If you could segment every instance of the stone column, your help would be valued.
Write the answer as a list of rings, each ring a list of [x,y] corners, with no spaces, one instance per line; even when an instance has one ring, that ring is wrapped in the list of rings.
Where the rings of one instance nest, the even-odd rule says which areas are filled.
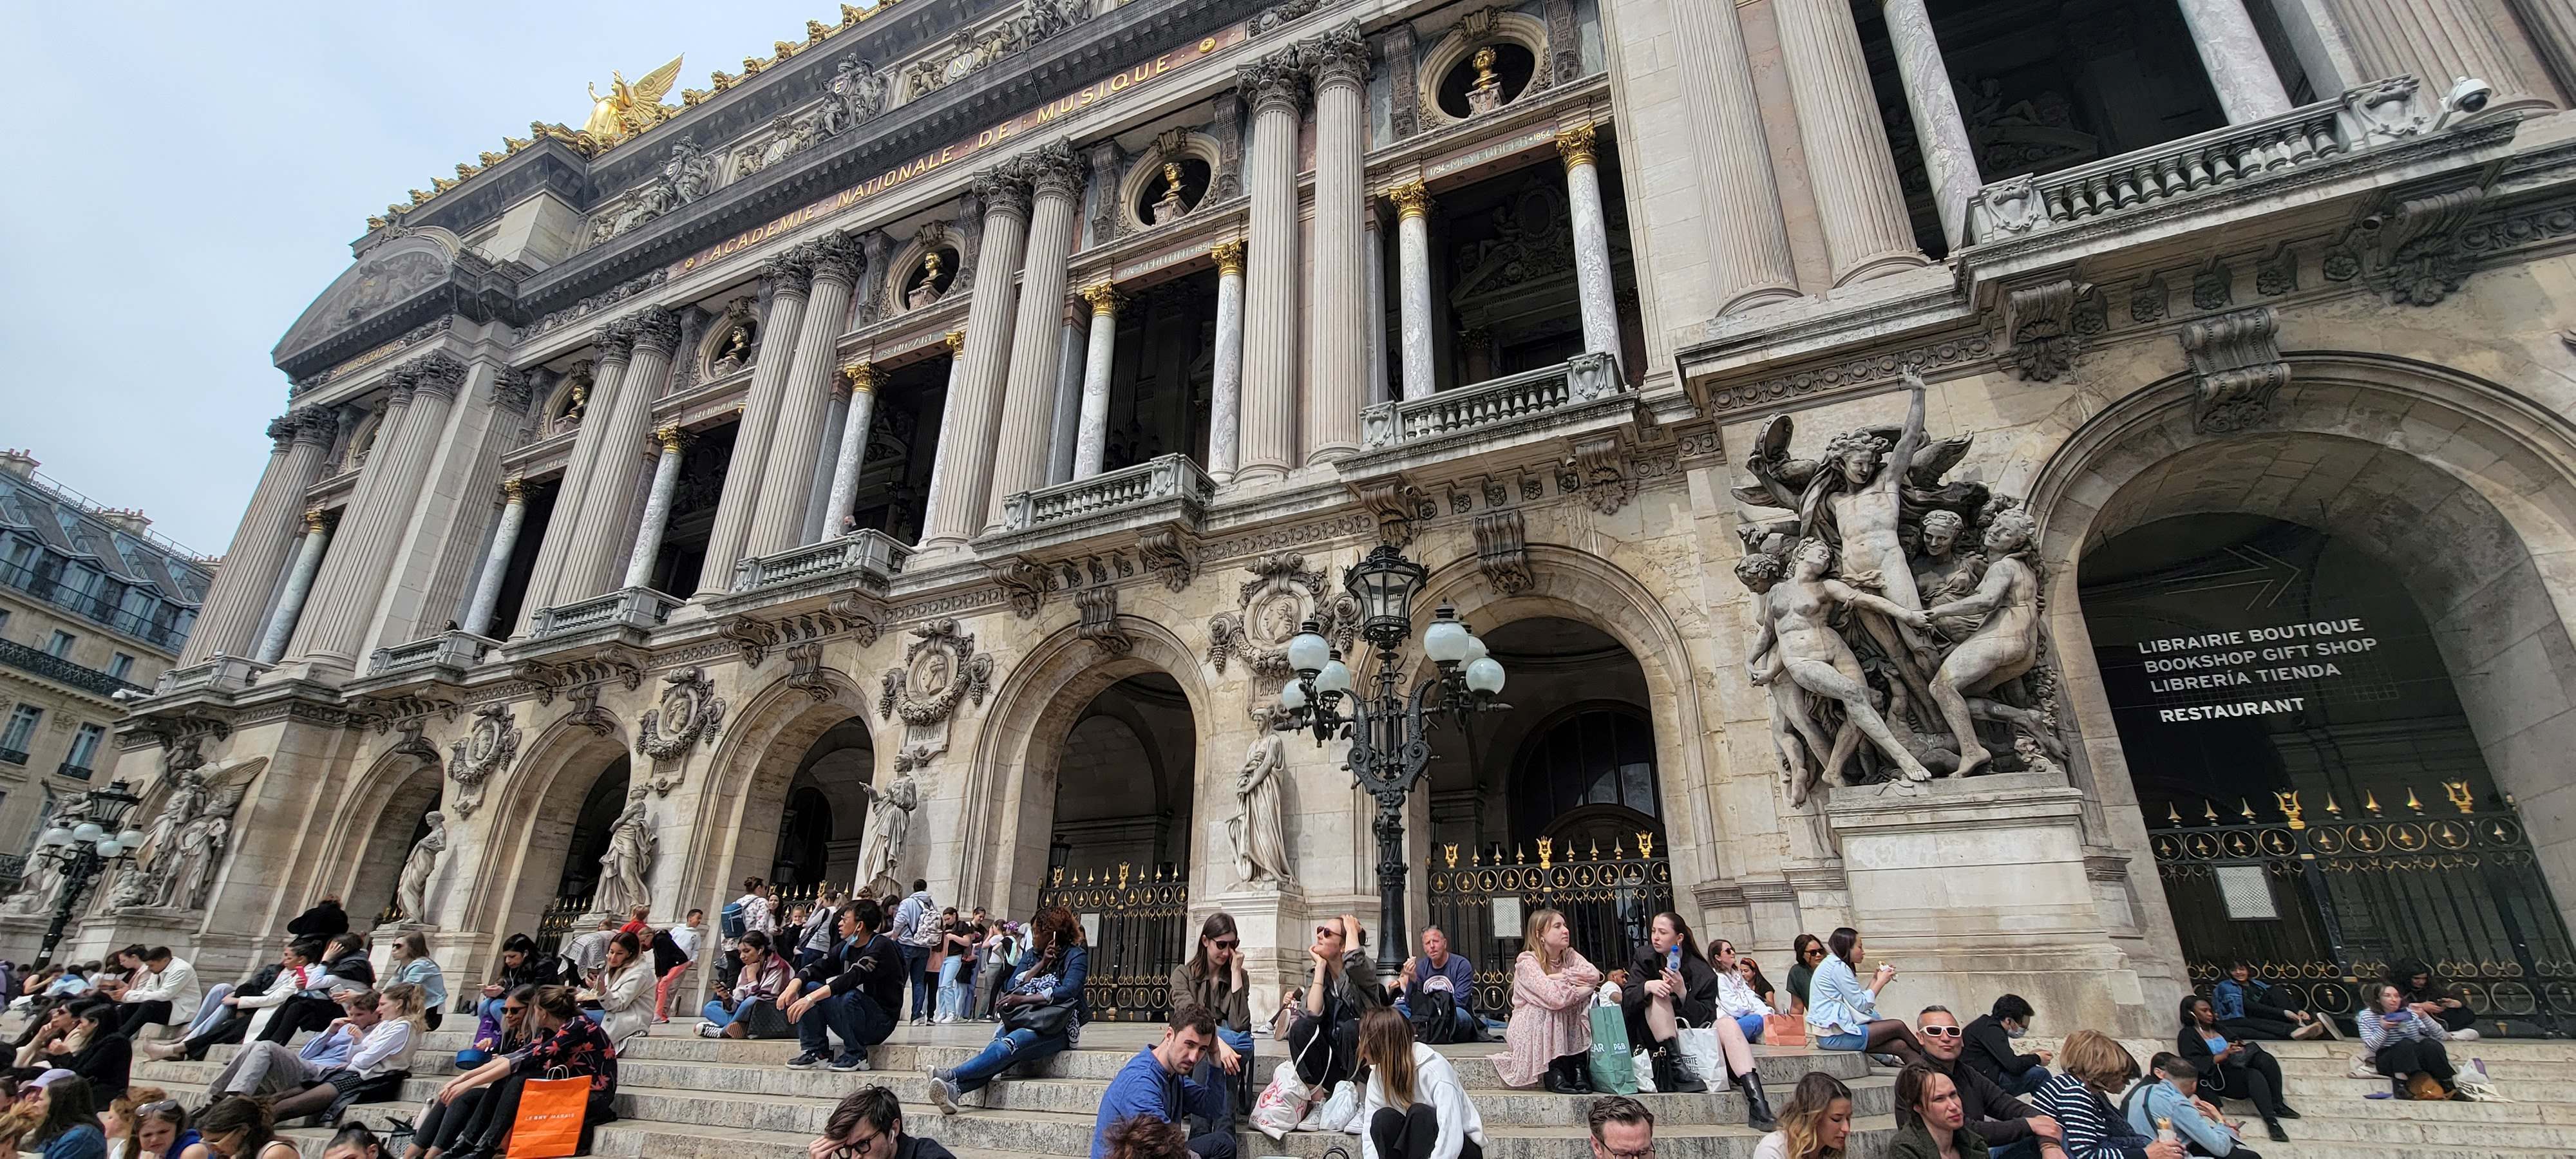
[[[1362,400],[1365,405],[1373,405],[1393,397],[1384,332],[1385,308],[1385,244],[1383,221],[1373,200],[1364,203],[1363,218],[1366,240],[1364,256],[1368,288],[1366,310],[1367,385]]]
[[[398,429],[380,437],[366,470],[379,478],[362,505],[352,512],[355,527],[340,551],[329,554],[315,580],[321,601],[297,632],[295,653],[325,666],[353,670],[371,618],[392,570],[394,552],[420,498],[423,480],[445,429],[449,410],[468,372],[463,362],[435,352],[395,370],[395,391],[410,395]]]
[[[807,489],[808,500],[800,531],[800,543],[812,543],[833,537],[835,531],[826,527],[824,515],[837,465],[837,451],[844,439],[851,400],[844,376],[836,373],[831,379],[828,391],[829,401],[819,442],[819,449]]]
[[[1966,244],[1967,208],[1983,183],[1974,149],[1958,106],[1955,89],[1940,50],[1924,0],[1883,0],[1884,14],[1919,145],[1948,247],[1954,252]]]
[[[1063,313],[1062,338],[1059,347],[1057,381],[1049,443],[1047,480],[1050,486],[1072,480],[1088,346],[1087,311],[1076,304],[1068,304]]]
[[[583,418],[556,493],[520,609],[516,632],[522,634],[532,625],[536,612],[555,603],[589,481],[600,453],[607,410],[621,391],[633,351],[634,333],[629,320],[622,319],[597,326],[593,336],[597,354],[591,387],[583,406]]]
[[[1026,159],[1033,192],[1033,204],[997,440],[985,446],[994,459],[993,483],[986,503],[985,528],[1001,527],[1006,498],[1045,485],[1047,444],[1058,380],[1057,343],[1061,338],[1059,310],[1066,294],[1067,270],[1083,187],[1083,169],[1068,147],[1056,142],[1037,149]]]
[[[2241,123],[2263,119],[2289,111],[2292,105],[2273,64],[2241,0],[2180,0],[2180,8],[2230,123]]]
[[[2552,95],[2551,87],[2538,62],[2510,23],[2503,27],[2517,38],[2509,43],[2499,31],[2489,6],[2474,0],[2334,0],[2340,22],[2363,78],[2369,81],[2408,73],[2421,79],[2428,104],[2437,104],[2458,77],[2476,77],[2493,85],[2499,97]]]
[[[793,362],[794,339],[802,321],[810,291],[812,252],[801,247],[771,258],[762,269],[769,300],[759,332],[759,347],[721,494],[699,583],[700,592],[732,591],[738,561],[744,557],[752,514],[768,464],[771,437],[783,402],[786,379]]]
[[[1427,217],[1434,204],[1423,184],[1418,180],[1390,189],[1388,196],[1398,209],[1399,283],[1398,293],[1402,338],[1401,366],[1403,399],[1411,400],[1429,397],[1437,391],[1434,364],[1432,281]]]
[[[1122,300],[1112,283],[1105,281],[1081,289],[1080,296],[1092,309],[1071,479],[1084,480],[1100,473],[1103,468],[1113,366],[1117,311]]]
[[[1698,171],[1720,314],[1736,313],[1800,295],[1761,118],[1761,108],[1734,3],[1686,3],[1672,9],[1683,83],[1690,112],[1689,143]]]
[[[1248,273],[1244,305],[1238,480],[1282,479],[1294,461],[1298,421],[1299,346],[1297,326],[1299,257],[1298,146],[1303,80],[1296,49],[1291,46],[1242,67],[1238,75],[1244,99],[1253,109],[1252,137],[1247,157],[1245,186],[1249,207],[1250,249],[1262,258]]]
[[[997,434],[1017,306],[1012,276],[1022,263],[1030,215],[1029,189],[1018,163],[1008,163],[978,179],[977,192],[985,207],[974,294],[969,306],[962,359],[954,369],[945,407],[922,548],[961,544],[981,529],[994,469],[992,450]]]
[[[863,255],[855,235],[841,234],[821,240],[814,251],[810,297],[804,313],[772,443],[759,504],[753,513],[745,555],[764,556],[801,546],[808,503],[832,393],[831,382],[838,364],[835,342],[840,334],[853,288],[862,273]]]
[[[2576,102],[2576,7],[2563,0],[2511,0],[2532,40],[2534,48],[2547,70],[2557,78],[2562,94]]]
[[[338,422],[325,410],[309,409],[283,414],[268,425],[274,451],[207,595],[180,661],[186,667],[218,654],[249,658],[260,643],[262,616],[295,539],[305,495],[319,479]]]
[[[652,306],[630,318],[634,352],[619,387],[604,416],[595,397],[583,433],[588,438],[592,422],[600,423],[598,459],[578,505],[569,509],[573,518],[561,576],[548,606],[559,606],[612,592],[620,582],[618,551],[633,544],[634,499],[644,474],[652,409],[667,376],[678,335],[677,317],[670,311]],[[559,497],[556,512],[567,511]]]
[[[1314,70],[1316,196],[1315,241],[1308,295],[1308,366],[1304,421],[1307,463],[1323,462],[1358,450],[1360,441],[1359,413],[1366,404],[1368,300],[1364,290],[1366,242],[1361,216],[1365,211],[1364,156],[1367,145],[1366,90],[1369,70],[1367,45],[1354,24],[1328,32],[1302,46]]]
[[[844,534],[843,522],[852,512],[873,416],[874,393],[885,377],[871,362],[855,361],[841,366],[841,374],[851,391],[823,517],[820,539],[832,539]]]
[[[1618,325],[1613,293],[1605,215],[1601,202],[1593,125],[1586,124],[1557,132],[1555,142],[1566,169],[1580,312],[1586,352],[1618,353],[1620,349]]]
[[[653,438],[660,447],[647,503],[630,557],[623,585],[626,589],[649,587],[656,558],[666,531],[681,465],[686,436],[676,424],[667,424],[653,431]]]
[[[304,512],[305,533],[292,567],[279,594],[277,605],[252,658],[263,664],[274,664],[283,655],[295,629],[328,546],[330,535],[326,512],[319,506]]]
[[[1783,63],[1795,102],[1798,126],[1835,286],[1846,285],[1928,264],[1917,246],[1849,0],[1775,0]]]
[[[933,471],[925,492],[925,518],[922,539],[928,539],[928,515],[941,510],[941,493],[947,473],[948,458],[935,449]],[[946,384],[945,397],[952,400],[956,398],[960,386],[965,334],[963,330],[952,330],[943,335],[951,362]],[[945,437],[947,433],[944,427],[941,433]]]
[[[467,633],[488,636],[499,597],[525,516],[525,484],[522,478],[514,476],[502,481],[503,508],[463,626]]]
[[[1211,423],[1207,469],[1218,484],[1230,481],[1236,472],[1242,387],[1245,245],[1240,239],[1220,243],[1211,250],[1219,275],[1215,361],[1213,371]]]

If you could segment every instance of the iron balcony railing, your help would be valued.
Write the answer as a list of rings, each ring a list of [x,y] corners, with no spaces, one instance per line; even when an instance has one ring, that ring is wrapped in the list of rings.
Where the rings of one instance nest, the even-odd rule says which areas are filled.
[[[149,690],[103,671],[74,663],[37,648],[10,641],[0,640],[0,663],[34,675],[101,696],[110,696],[119,691],[129,690],[146,694]]]
[[[86,781],[92,779],[93,769],[84,765],[79,765],[69,761],[63,761],[58,768],[58,775]]]
[[[138,617],[95,595],[79,591],[54,578],[42,575],[34,569],[14,563],[0,563],[0,583],[99,624],[174,652],[184,647],[186,634],[173,626]]]
[[[9,748],[0,748],[0,762],[24,766],[28,762],[29,754],[24,750]]]

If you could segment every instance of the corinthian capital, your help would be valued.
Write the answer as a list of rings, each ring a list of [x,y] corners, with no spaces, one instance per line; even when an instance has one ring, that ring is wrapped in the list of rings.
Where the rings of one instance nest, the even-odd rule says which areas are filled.
[[[336,440],[340,426],[340,420],[327,410],[317,407],[289,413],[296,423],[294,438],[298,443],[308,443],[327,448]]]
[[[1294,111],[1302,102],[1304,77],[1300,50],[1292,44],[1237,68],[1238,86],[1244,101],[1257,114],[1266,108],[1284,105]]]
[[[506,368],[495,377],[493,395],[495,403],[511,410],[524,412],[533,397],[532,369]]]
[[[593,330],[593,340],[597,349],[596,360],[603,365],[612,361],[622,362],[630,358],[635,339],[635,332],[632,319],[621,318],[600,324]]]
[[[765,294],[772,297],[779,293],[803,294],[809,289],[812,271],[810,264],[801,247],[796,247],[770,257],[763,262],[759,270]]]
[[[1044,144],[1021,158],[1036,197],[1053,196],[1068,199],[1079,199],[1084,185],[1084,168],[1068,143],[1058,141]]]
[[[1013,159],[977,175],[972,186],[973,194],[983,203],[986,217],[1005,214],[1024,217],[1029,213],[1030,189],[1021,161]]]
[[[275,451],[285,451],[302,424],[302,418],[295,412],[291,411],[275,418],[267,425],[266,432],[273,442]]]
[[[1317,88],[1337,84],[1365,86],[1369,71],[1369,54],[1365,39],[1355,21],[1325,32],[1301,45],[1306,65],[1311,68]]]
[[[865,251],[858,237],[851,232],[833,232],[811,243],[813,277],[819,280],[828,279],[847,285],[855,284],[867,267]]]
[[[406,364],[398,373],[407,373],[410,384],[417,394],[425,394],[452,401],[467,377],[468,368],[463,362],[443,352],[433,352]]]
[[[657,306],[650,306],[625,320],[630,327],[633,342],[638,349],[650,349],[667,357],[676,347],[679,339],[679,318],[673,311]]]

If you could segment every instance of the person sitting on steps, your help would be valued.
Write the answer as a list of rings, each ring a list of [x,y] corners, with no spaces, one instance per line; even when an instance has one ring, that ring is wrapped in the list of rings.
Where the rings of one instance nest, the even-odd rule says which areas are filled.
[[[2013,1041],[2027,1034],[2035,1013],[2028,1001],[2015,993],[1998,996],[1989,1013],[1970,1022],[1965,1029],[1965,1047],[1961,1059],[2010,1095],[2028,1096],[2052,1077],[2047,1068],[2054,1054],[2044,1048],[2022,1053],[2013,1049]]]
[[[1486,1138],[1480,1115],[1445,1055],[1431,1045],[1415,1042],[1409,1021],[1390,1008],[1374,1008],[1363,1014],[1358,1034],[1358,1056],[1369,1072],[1361,1113],[1361,1159],[1482,1159]]]
[[[2271,1139],[2282,1142],[2290,1140],[2279,1120],[2302,1117],[2283,1100],[2284,1082],[2278,1060],[2253,1042],[2231,1042],[2218,1024],[2214,1008],[2207,998],[2191,995],[2182,1000],[2176,1054],[2193,1064],[2201,1076],[2202,1085],[2212,1094],[2243,1099],[2252,1103],[2264,1121]]]
[[[2407,1004],[2419,1014],[2439,1021],[2451,1040],[2474,1041],[2480,1036],[2472,1027],[2475,1015],[2458,993],[2438,982],[2427,964],[2419,960],[2402,960],[2391,968],[2388,981],[2399,987]]]
[[[1963,1062],[1964,1032],[1952,1011],[1935,1004],[1920,1011],[1916,1032],[1926,1057],[1923,1066],[1951,1082],[1963,1113],[1963,1129],[1980,1137],[1997,1159],[2064,1159],[2058,1123],[2005,1092],[1982,1073]],[[1895,1114],[1901,1127],[1914,1112],[1900,1099]]]
[[[1878,1017],[1875,1003],[1878,992],[1898,975],[1893,963],[1881,963],[1866,986],[1861,985],[1855,971],[1865,958],[1864,943],[1855,928],[1836,928],[1827,944],[1829,952],[1811,980],[1807,1021],[1811,1043],[1818,1048],[1890,1053],[1906,1063],[1922,1061],[1921,1047],[1905,1021]]]
[[[1587,1065],[1591,1036],[1588,1011],[1603,975],[1570,946],[1570,929],[1558,910],[1543,908],[1530,914],[1521,952],[1514,964],[1511,1014],[1504,1037],[1508,1052],[1494,1057],[1496,1069],[1505,1086],[1523,1088],[1543,1082],[1549,1092],[1559,1094],[1592,1094]]]
[[[2123,1108],[2132,1129],[2152,1137],[2169,1125],[2190,1155],[2234,1159],[2261,1159],[2252,1149],[2243,1146],[2237,1132],[2238,1125],[2228,1122],[2215,1106],[2197,1097],[2198,1071],[2192,1064],[2169,1052],[2157,1054],[2150,1062],[2148,1074],[2128,1095]]]
[[[2370,1052],[2378,1072],[2391,1080],[2393,1096],[2400,1099],[2466,1099],[2454,1088],[2455,1071],[2442,1044],[2450,1035],[2439,1019],[2406,1002],[2407,991],[2393,983],[2379,983],[2372,989],[2369,1005],[2357,1021],[2363,1043]]]
[[[2303,1010],[2288,1009],[2273,1003],[2274,990],[2254,976],[2254,964],[2241,958],[2230,966],[2228,974],[2215,984],[2211,998],[2220,1027],[2239,1040],[2269,1039],[2274,1040],[2323,1038],[2333,1033],[2330,1022]]]

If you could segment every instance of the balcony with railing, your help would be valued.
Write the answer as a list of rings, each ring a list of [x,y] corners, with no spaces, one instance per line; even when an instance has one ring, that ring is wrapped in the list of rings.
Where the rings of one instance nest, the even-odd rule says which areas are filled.
[[[912,548],[877,530],[867,529],[818,543],[739,561],[732,592],[740,594],[855,587],[881,596],[912,554]]]
[[[109,697],[120,691],[144,693],[149,690],[103,671],[77,664],[36,648],[10,641],[0,640],[0,664],[98,696]]]
[[[173,625],[138,616],[95,594],[82,591],[22,564],[0,562],[0,584],[146,643],[174,653],[184,648],[187,633]],[[177,607],[164,603],[163,608]]]
[[[1175,453],[1082,479],[1009,496],[1004,500],[1004,527],[977,540],[976,551],[990,558],[1040,549],[1098,550],[1110,541],[1133,541],[1149,533],[1196,532],[1215,495],[1215,484],[1191,456]]]
[[[0,763],[24,766],[29,762],[29,752],[19,749],[0,747]]]
[[[1341,463],[1345,476],[1374,476],[1408,465],[1407,460],[1436,454],[1444,457],[1518,443],[1531,436],[1556,437],[1572,425],[1615,425],[1627,421],[1635,396],[1613,354],[1587,351],[1561,363],[1411,399],[1374,404],[1362,411],[1362,450]]]
[[[201,692],[231,693],[247,689],[274,666],[244,658],[218,655],[196,665],[165,670],[150,693],[155,696],[168,696]]]
[[[628,588],[580,601],[539,610],[530,635],[532,641],[580,634],[608,628],[626,628],[647,632],[663,623],[686,601],[649,588]]]
[[[93,769],[86,765],[79,765],[67,760],[58,765],[57,774],[64,777],[82,780],[91,780],[93,773]]]
[[[435,636],[374,650],[367,671],[369,679],[433,669],[461,673],[478,662],[487,650],[498,645],[497,641],[461,631],[447,631]]]

